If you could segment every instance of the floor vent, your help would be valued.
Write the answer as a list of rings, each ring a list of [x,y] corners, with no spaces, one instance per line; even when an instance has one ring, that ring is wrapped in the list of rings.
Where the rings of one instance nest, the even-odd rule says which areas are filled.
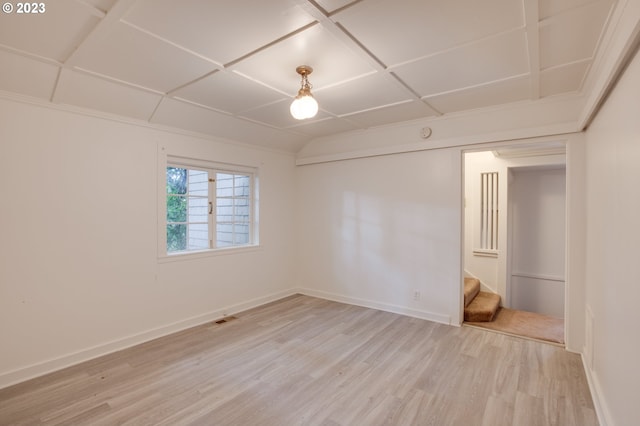
[[[233,320],[237,318],[233,316],[228,316],[214,322],[217,324],[223,324]]]

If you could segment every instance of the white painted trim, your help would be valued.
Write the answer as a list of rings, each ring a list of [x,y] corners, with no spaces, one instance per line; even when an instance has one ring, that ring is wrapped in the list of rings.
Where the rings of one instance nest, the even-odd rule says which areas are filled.
[[[313,139],[298,152],[296,158],[296,166],[312,164],[435,149],[529,139],[567,134],[579,131],[576,119],[584,104],[585,96],[580,94],[546,98],[535,101],[526,101],[427,118],[374,127],[364,130],[356,130]],[[421,131],[425,126],[432,127],[433,135],[427,141],[421,138]],[[479,125],[486,130],[470,132],[464,129],[477,129]],[[532,116],[541,118],[533,120]],[[521,125],[515,126],[515,121]]]
[[[452,323],[450,316],[417,309],[410,308],[403,306],[380,302],[331,293],[307,288],[298,288],[296,292],[305,295],[348,304],[370,308],[417,318],[431,321],[447,325],[460,326],[460,324]]]
[[[586,89],[587,99],[578,120],[579,129],[583,129],[590,124],[591,119],[597,114],[598,110],[615,83],[619,72],[624,70],[627,63],[633,57],[629,57],[637,46],[640,35],[640,2],[627,0],[619,0],[612,11],[608,19],[606,32],[598,42],[598,52],[583,85]]]
[[[156,224],[158,230],[157,247],[157,253],[158,263],[175,262],[222,255],[237,254],[261,250],[259,235],[259,175],[262,168],[257,164],[240,164],[215,161],[186,153],[181,149],[170,148],[162,144],[158,144],[157,151],[157,210],[158,214]],[[220,172],[248,174],[251,178],[251,199],[250,236],[251,243],[242,245],[172,253],[167,253],[166,226],[166,170],[169,165],[178,165],[184,167],[197,167],[205,169],[212,173]],[[215,225],[208,228],[215,230]]]
[[[241,246],[234,246],[219,248],[180,252],[168,254],[160,253],[158,256],[158,263],[165,263],[187,261],[217,256],[230,255],[236,255],[253,252],[261,251],[263,247],[258,244],[248,244]],[[164,247],[166,253],[166,239]]]
[[[576,123],[570,122],[550,125],[533,130],[529,129],[499,132],[498,133],[467,136],[458,137],[436,141],[428,141],[392,146],[383,146],[364,150],[306,157],[297,157],[296,166],[308,165],[347,160],[397,154],[446,148],[473,146],[480,144],[534,139],[552,135],[556,137],[576,133]]]
[[[192,317],[126,337],[88,348],[56,358],[11,371],[0,374],[0,389],[86,361],[118,351],[152,340],[193,327],[218,320],[226,316],[235,314],[250,309],[296,294],[295,290],[289,289],[217,309],[210,312]]]
[[[594,406],[598,420],[601,426],[615,426],[611,413],[606,403],[602,389],[597,376],[594,371],[587,367],[587,363],[583,354],[581,354],[581,358]]]

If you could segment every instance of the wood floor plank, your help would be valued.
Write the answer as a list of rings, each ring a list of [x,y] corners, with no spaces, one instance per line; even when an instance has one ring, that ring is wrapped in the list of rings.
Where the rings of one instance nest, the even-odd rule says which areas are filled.
[[[468,327],[452,327],[395,314],[300,295],[296,295],[236,315],[236,319],[220,324],[210,323],[155,340],[4,389],[0,389],[0,424],[5,425],[250,425],[306,425],[329,426],[364,425],[598,425],[580,357],[555,346]]]

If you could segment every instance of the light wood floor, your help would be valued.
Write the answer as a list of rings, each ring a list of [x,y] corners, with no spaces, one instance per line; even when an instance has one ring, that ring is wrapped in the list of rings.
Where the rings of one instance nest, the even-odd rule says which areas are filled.
[[[464,425],[596,425],[597,421],[579,356],[555,346],[467,327],[452,327],[385,312],[301,296],[295,296],[237,315],[237,319],[221,324],[204,325],[47,375],[0,391],[0,424],[161,425]]]

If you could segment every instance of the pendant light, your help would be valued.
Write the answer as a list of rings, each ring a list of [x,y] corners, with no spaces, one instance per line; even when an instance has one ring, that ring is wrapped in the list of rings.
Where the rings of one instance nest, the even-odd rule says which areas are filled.
[[[290,107],[291,116],[298,120],[302,120],[314,117],[317,113],[318,109],[318,104],[311,93],[311,85],[308,80],[308,75],[312,73],[313,69],[309,66],[305,65],[301,65],[296,68],[296,72],[301,75],[301,87],[298,92]]]

